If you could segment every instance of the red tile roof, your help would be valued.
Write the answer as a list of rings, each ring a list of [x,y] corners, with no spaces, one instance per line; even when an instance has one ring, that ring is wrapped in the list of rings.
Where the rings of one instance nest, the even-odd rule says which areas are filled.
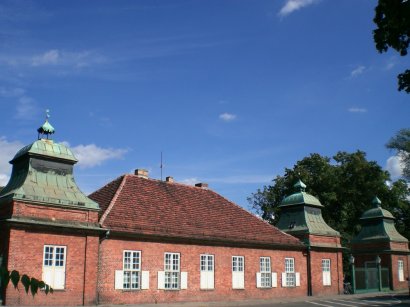
[[[242,208],[209,189],[143,178],[133,175],[123,175],[90,195],[89,197],[100,204],[102,214],[100,220],[102,226],[113,231],[143,235],[150,235],[186,239],[195,239],[234,243],[279,246],[286,246],[296,248],[303,247],[299,240],[281,231],[251,214]]]

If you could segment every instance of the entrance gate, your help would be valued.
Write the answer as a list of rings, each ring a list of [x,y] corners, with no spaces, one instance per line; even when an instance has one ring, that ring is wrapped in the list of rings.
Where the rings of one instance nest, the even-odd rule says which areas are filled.
[[[380,291],[379,286],[379,274],[376,262],[366,262],[364,267],[356,267],[355,272],[355,280],[356,292],[375,292]],[[389,269],[381,267],[381,290],[390,290],[389,277]]]

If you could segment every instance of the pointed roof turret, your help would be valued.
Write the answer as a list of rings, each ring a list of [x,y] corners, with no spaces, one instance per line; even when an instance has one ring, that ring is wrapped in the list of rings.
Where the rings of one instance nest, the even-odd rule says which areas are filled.
[[[384,209],[381,207],[382,203],[379,198],[375,197],[372,202],[373,208],[370,209],[364,212],[360,219],[362,226],[361,230],[357,236],[352,240],[352,243],[356,243],[370,241],[386,241],[405,242],[409,241],[399,233],[396,229],[394,223],[395,218],[389,211]]]
[[[299,179],[294,186],[296,192],[284,198],[279,207],[281,210],[280,218],[276,226],[283,231],[295,235],[312,234],[330,236],[340,236],[339,232],[333,229],[324,221],[321,210],[323,206],[317,198],[305,192],[307,186]]]
[[[73,165],[78,162],[71,150],[63,144],[59,144],[50,139],[40,138],[31,144],[26,146],[19,150],[10,162],[13,165],[11,177],[8,183],[0,192],[0,205],[15,200],[26,202],[31,202],[40,203],[44,205],[53,205],[78,208],[99,210],[98,204],[90,199],[80,190],[75,181],[73,173]],[[47,109],[46,122],[38,129],[39,135],[44,133],[47,137],[54,132],[54,128],[48,122],[49,115]]]
[[[53,126],[49,123],[48,118],[50,118],[49,111],[47,108],[46,113],[46,118],[45,122],[42,126],[37,129],[38,135],[38,139],[40,139],[40,135],[46,135],[47,140],[51,134],[55,133],[55,130]]]

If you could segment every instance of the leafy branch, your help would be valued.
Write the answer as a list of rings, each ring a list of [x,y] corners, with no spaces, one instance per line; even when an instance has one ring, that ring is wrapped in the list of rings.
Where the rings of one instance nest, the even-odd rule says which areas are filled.
[[[33,297],[37,294],[39,289],[44,291],[46,295],[49,293],[53,293],[53,289],[47,284],[43,281],[37,279],[33,277],[30,278],[27,274],[20,275],[19,271],[14,270],[10,272],[4,267],[0,267],[0,279],[2,287],[6,288],[11,281],[15,289],[18,289],[18,285],[20,282],[23,286],[26,293],[30,292]]]

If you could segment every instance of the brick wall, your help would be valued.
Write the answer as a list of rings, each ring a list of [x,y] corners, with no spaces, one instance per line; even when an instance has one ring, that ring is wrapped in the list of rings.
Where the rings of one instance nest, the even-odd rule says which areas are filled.
[[[34,217],[45,219],[56,220],[73,221],[94,223],[98,222],[98,212],[78,209],[68,209],[57,207],[31,204],[20,202],[15,201],[13,207],[13,216],[17,216]]]
[[[407,279],[409,276],[408,271],[409,273],[409,269],[408,256],[406,255],[391,255],[391,263],[392,277],[393,281],[392,282],[393,290],[397,290],[408,289],[408,283]],[[399,281],[398,270],[398,260],[402,260],[404,265],[404,281]]]
[[[96,300],[95,279],[96,280],[98,237],[92,237],[88,238],[84,236],[68,234],[54,234],[38,233],[21,229],[11,229],[8,259],[8,270],[14,269],[38,279],[42,279],[42,269],[43,251],[44,245],[59,245],[66,246],[66,271],[65,290],[55,290],[53,294],[46,295],[41,291],[33,298],[30,294],[26,294],[22,285],[19,285],[19,290],[15,290],[10,283],[6,291],[6,304],[10,306],[15,305],[82,305],[84,298],[85,303],[94,303]],[[84,288],[84,272],[87,272],[85,294],[83,298]],[[86,241],[88,246],[87,258],[85,257]],[[87,266],[85,267],[85,259],[87,259]]]
[[[311,251],[311,262],[312,294],[315,296],[330,295],[343,293],[343,269],[342,252],[325,252]],[[323,285],[322,259],[330,259],[331,271],[331,285]]]
[[[129,241],[124,240],[106,239],[100,246],[100,261],[98,287],[100,304],[112,303],[116,304],[197,301],[239,300],[248,299],[268,299],[274,297],[288,297],[303,296],[307,294],[306,258],[301,251],[287,251],[205,246]],[[141,270],[150,272],[149,285],[149,290],[137,290],[131,291],[114,289],[115,270],[122,270],[123,250],[136,250],[141,251]],[[188,290],[157,290],[157,272],[164,270],[164,252],[173,252],[180,253],[181,267],[181,272],[188,272]],[[277,288],[260,289],[256,287],[256,273],[260,271],[258,259],[263,256],[271,258],[272,272],[277,272],[278,280]],[[215,290],[200,290],[200,254],[213,254],[215,261]],[[284,257],[295,257],[295,270],[300,273],[301,286],[293,288],[282,288],[281,283],[281,274],[284,270]],[[244,256],[245,262],[245,290],[232,290],[232,256]]]

